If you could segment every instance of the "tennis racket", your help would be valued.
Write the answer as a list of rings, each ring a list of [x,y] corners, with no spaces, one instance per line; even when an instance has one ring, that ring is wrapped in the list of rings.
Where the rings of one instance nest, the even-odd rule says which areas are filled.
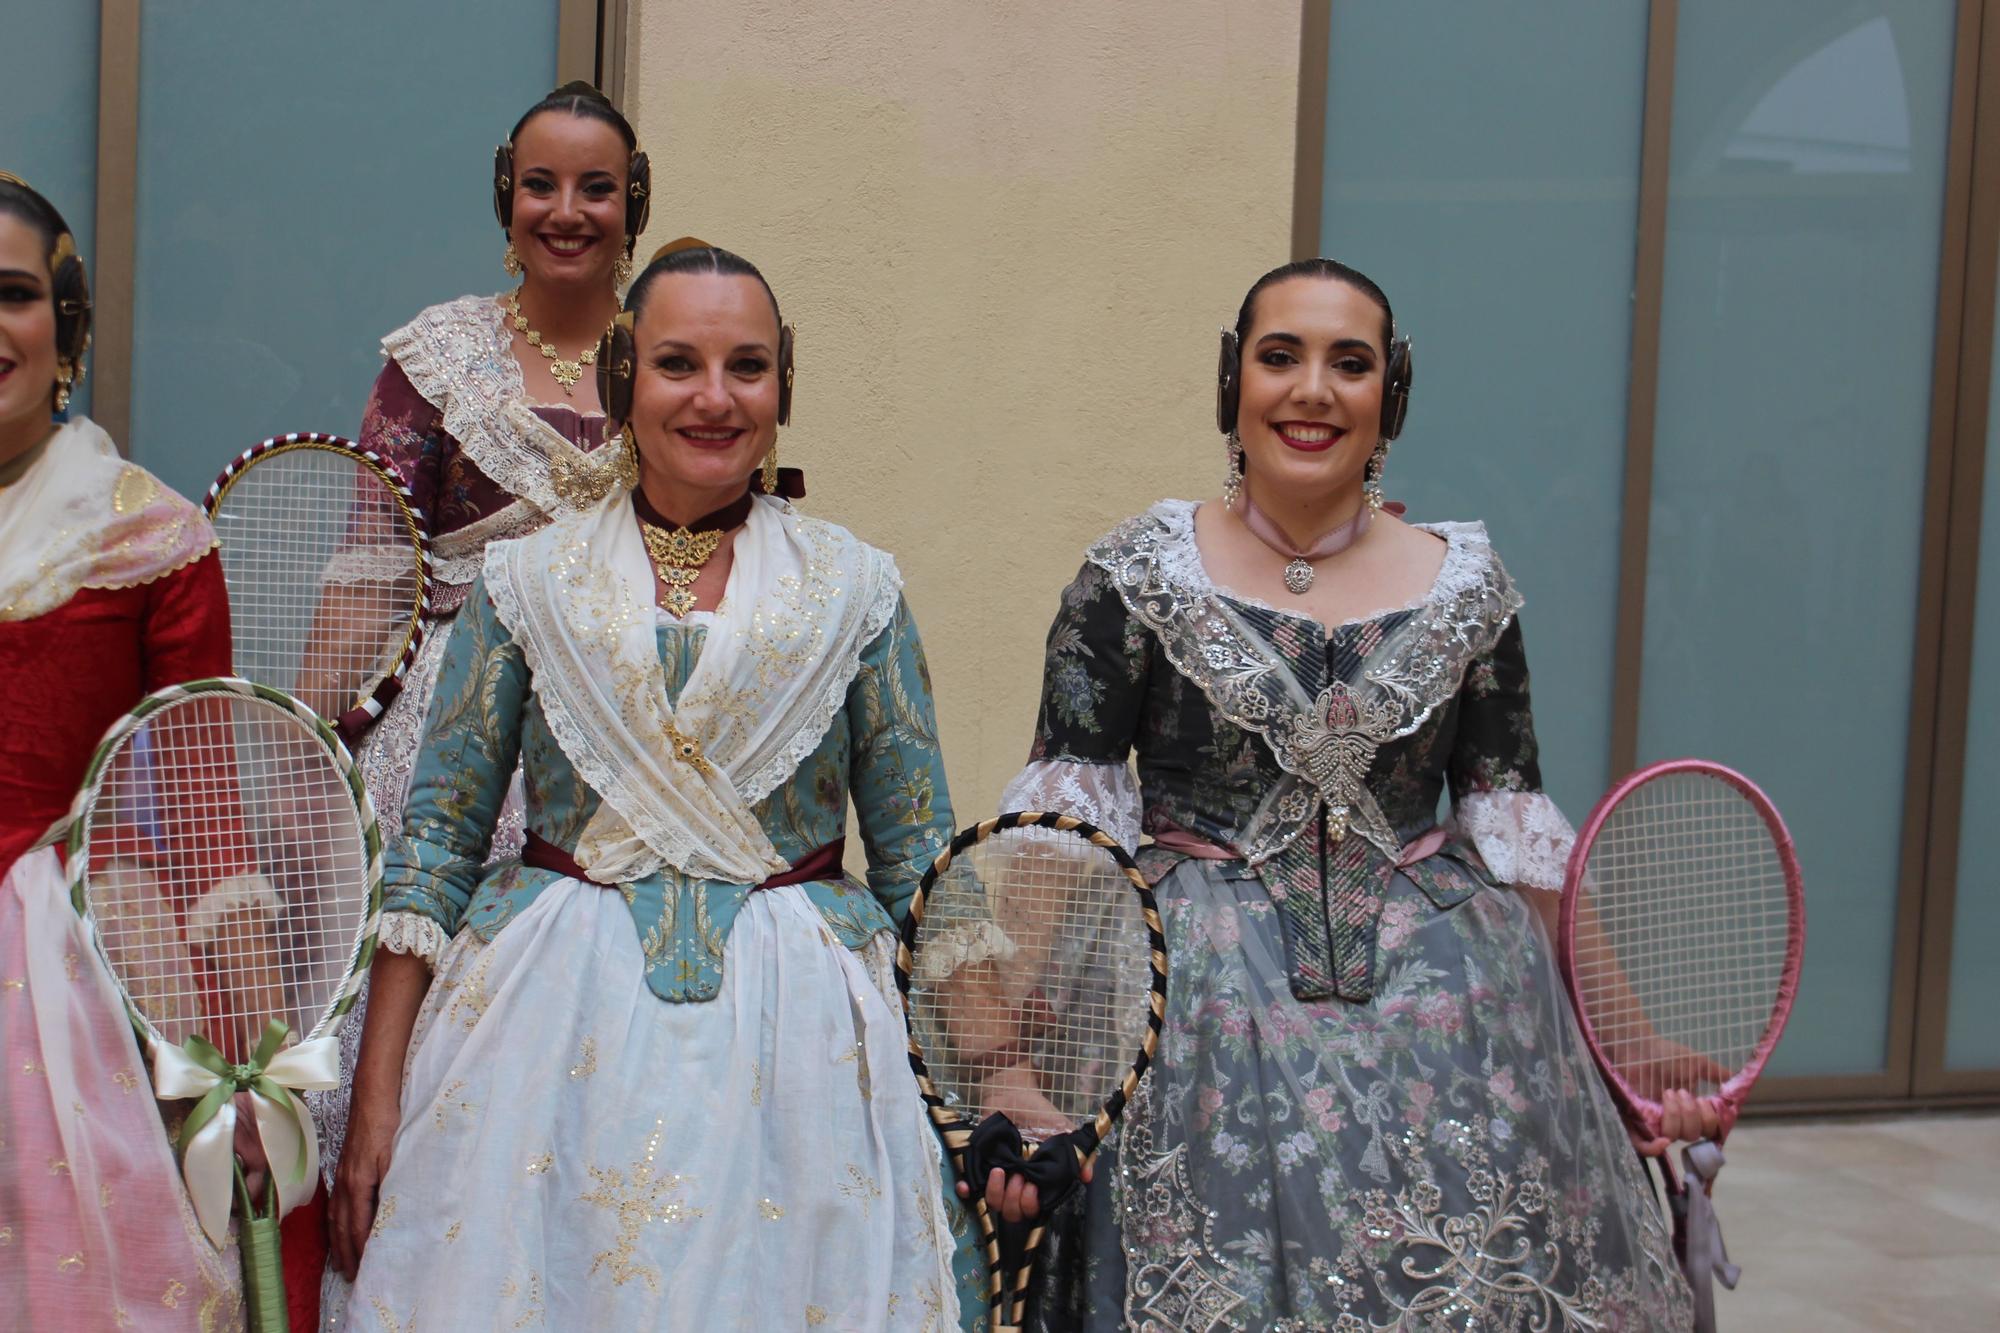
[[[1080,1174],[1122,1113],[1155,1052],[1166,1002],[1166,947],[1152,891],[1126,851],[1113,838],[1078,818],[1053,812],[1008,813],[961,831],[926,874],[905,919],[896,972],[909,1028],[911,1064],[931,1118],[968,1188],[990,1277],[987,1293],[994,1333],[1019,1329],[1046,1217],[1080,1182]],[[1022,1173],[1037,1184],[1042,1203],[1036,1220],[1019,1224],[1000,1222],[982,1194],[995,1166]]]
[[[337,436],[304,431],[264,440],[233,460],[212,485],[203,503],[218,535],[230,602],[234,668],[245,678],[291,692],[333,722],[344,740],[352,745],[394,699],[421,643],[424,612],[431,582],[428,529],[403,480],[391,463]]]
[[[232,1194],[241,1217],[238,1233],[251,1327],[263,1333],[287,1327],[277,1221],[313,1193],[319,1175],[313,1123],[296,1091],[338,1082],[337,1026],[353,1005],[375,946],[382,873],[381,843],[365,790],[347,751],[326,723],[282,691],[236,679],[211,679],[156,691],[115,724],[94,753],[65,831],[71,898],[122,997],[163,1101],[194,1098],[175,1139],[197,1220],[218,1247],[227,1239]],[[271,1169],[266,1205],[255,1208],[234,1151],[235,1093],[247,1091]]]
[[[1736,1271],[1722,1251],[1707,1194],[1722,1163],[1721,1145],[1783,1031],[1797,990],[1806,934],[1802,879],[1791,837],[1773,804],[1755,784],[1727,767],[1685,758],[1650,766],[1617,783],[1599,803],[1576,841],[1567,869],[1558,940],[1561,967],[1583,1035],[1628,1123],[1649,1138],[1661,1137],[1664,1093],[1679,1088],[1714,1101],[1720,1124],[1714,1137],[1683,1151],[1690,1178],[1683,1185],[1666,1171],[1676,1226],[1676,1246],[1697,1297],[1697,1328],[1713,1327],[1713,1276],[1734,1287]]]

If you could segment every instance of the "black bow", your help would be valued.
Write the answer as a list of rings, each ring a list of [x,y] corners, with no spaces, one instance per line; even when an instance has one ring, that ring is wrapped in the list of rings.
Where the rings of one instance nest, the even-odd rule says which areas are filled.
[[[966,1149],[967,1171],[975,1194],[982,1193],[993,1169],[1024,1177],[1038,1189],[1040,1212],[1044,1217],[1069,1198],[1081,1185],[1082,1155],[1096,1145],[1085,1129],[1077,1129],[1045,1139],[1030,1156],[1018,1129],[1005,1114],[996,1112],[985,1117],[974,1130]]]

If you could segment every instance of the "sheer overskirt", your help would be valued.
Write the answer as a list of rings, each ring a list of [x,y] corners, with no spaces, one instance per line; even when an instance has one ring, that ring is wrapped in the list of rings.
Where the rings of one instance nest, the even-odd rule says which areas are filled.
[[[194,1221],[144,1062],[117,993],[70,904],[57,852],[44,848],[17,859],[0,888],[0,1026],[8,1063],[0,1080],[0,1132],[8,1165],[0,1173],[0,1291],[7,1294],[6,1320],[13,1327],[181,1330],[240,1328],[240,1272],[234,1243],[219,1251],[207,1243]]]
[[[1528,1328],[1685,1329],[1690,1313],[1659,1206],[1577,1030],[1537,914],[1518,892],[1492,888],[1441,912],[1403,875],[1392,878],[1382,918],[1383,985],[1369,1004],[1297,1002],[1288,989],[1279,927],[1262,885],[1237,862],[1184,861],[1157,888],[1174,965],[1162,1053],[1101,1167],[1084,1220],[1041,1311],[1044,1328],[1336,1329],[1339,1333],[1435,1327]]]
[[[456,617],[432,621],[397,698],[360,744],[356,759],[385,841],[400,836],[403,809],[438,674]],[[339,1032],[342,1082],[332,1090],[305,1094],[319,1134],[322,1176],[330,1196],[345,1141],[351,1106],[351,1082],[365,1025],[369,988],[365,982]],[[524,839],[525,811],[521,777],[517,771],[493,834],[490,860],[497,863],[518,856]],[[322,1281],[322,1322],[328,1333],[343,1326],[333,1312],[345,1310],[351,1286],[332,1263],[327,1264]],[[428,923],[390,920],[384,922],[382,945],[387,949],[415,936],[407,927]]]

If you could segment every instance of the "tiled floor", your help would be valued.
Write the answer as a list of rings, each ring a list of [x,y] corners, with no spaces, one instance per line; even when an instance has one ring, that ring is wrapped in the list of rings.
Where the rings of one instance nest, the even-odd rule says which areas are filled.
[[[1731,1255],[1745,1270],[1738,1290],[1717,1292],[1718,1325],[1731,1333],[1853,1333],[1860,1330],[2000,1330],[2000,1115],[1966,1114],[1820,1122],[1749,1122],[1733,1133],[1715,1197]]]

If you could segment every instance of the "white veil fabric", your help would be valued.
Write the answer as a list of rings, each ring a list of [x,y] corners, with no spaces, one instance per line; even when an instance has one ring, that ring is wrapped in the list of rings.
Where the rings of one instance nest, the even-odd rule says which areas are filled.
[[[151,582],[191,563],[216,546],[214,533],[199,510],[141,468],[122,459],[108,435],[91,420],[79,416],[61,427],[23,477],[0,491],[0,620],[26,620],[56,609],[84,588],[117,589]]]
[[[122,1003],[68,899],[64,873],[53,847],[24,853],[0,884],[0,1035],[8,1060],[0,1075],[0,1146],[8,1165],[0,1174],[0,1292],[6,1292],[8,1325],[23,1328],[233,1329],[240,1326],[239,1262],[233,1242],[218,1250],[203,1238],[188,1202],[160,1110]]]

